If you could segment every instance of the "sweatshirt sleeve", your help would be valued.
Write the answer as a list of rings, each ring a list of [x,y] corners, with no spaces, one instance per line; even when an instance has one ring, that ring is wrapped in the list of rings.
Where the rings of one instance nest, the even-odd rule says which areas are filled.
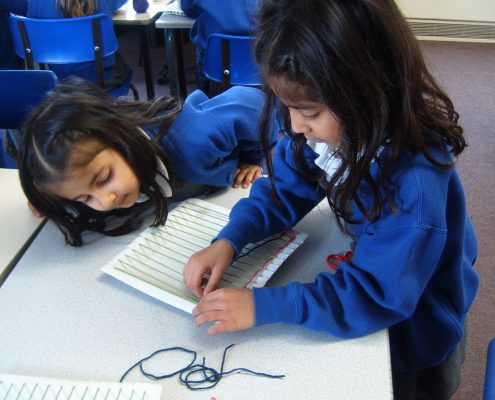
[[[224,132],[232,137],[231,142],[235,145],[239,163],[246,164],[262,165],[264,157],[258,129],[258,124],[261,116],[261,112],[264,106],[265,96],[261,90],[254,88],[239,86],[235,86],[221,94],[211,99],[205,106],[224,127]],[[269,141],[271,148],[275,145],[277,141],[280,128],[277,121],[273,116],[271,120],[271,127]]]
[[[325,194],[318,186],[316,182],[309,182],[304,179],[295,166],[292,157],[291,140],[284,136],[275,147],[273,163],[275,190],[280,200],[276,199],[269,178],[260,178],[255,181],[251,189],[249,197],[241,200],[233,207],[229,218],[229,222],[219,234],[217,238],[228,240],[238,253],[247,244],[261,240],[272,234],[291,228],[323,199]],[[312,162],[317,155],[308,147],[306,156],[309,164],[317,168]],[[292,189],[298,187],[297,191]]]
[[[201,11],[201,8],[197,5],[196,4],[196,0],[181,0],[181,7],[185,14],[190,17],[192,18],[196,18],[200,15]]]
[[[340,264],[336,274],[322,273],[317,276],[314,282],[309,284],[291,283],[284,287],[254,289],[254,294],[257,325],[279,322],[299,324],[315,330],[326,331],[338,337],[350,338],[362,336],[390,326],[411,316],[433,273],[441,253],[445,239],[445,232],[436,229],[417,226],[418,227],[404,227],[363,235],[358,242],[352,263],[344,262]]]
[[[232,184],[237,167],[241,163],[249,162],[255,164],[262,165],[263,159],[263,153],[258,137],[258,123],[265,98],[263,92],[255,88],[241,87],[233,87],[227,91],[210,99],[201,91],[195,91],[187,98],[182,110],[163,139],[162,143],[169,159],[173,170],[183,179],[191,182],[219,186],[228,186]],[[274,131],[272,137],[276,138],[279,131]]]

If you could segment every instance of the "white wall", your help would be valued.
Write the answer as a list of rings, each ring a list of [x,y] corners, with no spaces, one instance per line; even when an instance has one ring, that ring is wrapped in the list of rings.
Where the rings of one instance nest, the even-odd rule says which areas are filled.
[[[406,17],[410,18],[425,19],[447,19],[469,21],[478,21],[495,22],[495,0],[395,0]]]

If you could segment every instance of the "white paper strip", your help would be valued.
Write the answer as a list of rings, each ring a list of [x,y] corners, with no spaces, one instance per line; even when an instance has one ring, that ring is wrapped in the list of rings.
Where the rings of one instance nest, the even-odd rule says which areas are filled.
[[[165,227],[149,228],[144,231],[125,249],[103,267],[102,271],[134,287],[143,292],[184,311],[191,313],[198,300],[187,288],[183,282],[183,267],[194,253],[208,246],[212,240],[228,222],[229,209],[198,199],[188,199],[170,212]],[[268,238],[261,242],[247,245],[228,269],[219,283],[219,287],[249,288],[263,286],[284,261],[306,239],[307,234],[291,230]]]
[[[0,399],[5,400],[121,400],[160,400],[161,392],[162,389],[160,385],[145,383],[117,383],[86,381],[77,381],[40,377],[4,374],[0,374]]]

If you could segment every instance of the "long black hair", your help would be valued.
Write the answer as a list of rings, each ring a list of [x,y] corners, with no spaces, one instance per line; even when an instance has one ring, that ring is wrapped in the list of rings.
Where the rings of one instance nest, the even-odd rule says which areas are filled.
[[[165,223],[168,211],[168,201],[155,178],[158,173],[158,158],[167,166],[167,160],[157,143],[148,139],[139,127],[149,124],[159,125],[163,134],[172,123],[181,106],[174,98],[164,98],[151,102],[138,102],[110,96],[94,84],[80,79],[74,79],[60,85],[29,113],[21,129],[22,138],[18,159],[20,181],[27,198],[37,210],[55,222],[64,234],[67,242],[75,247],[82,244],[81,233],[86,230],[98,231],[109,235],[120,235],[135,229],[140,225],[142,212],[146,205],[137,204],[129,209],[119,209],[108,212],[96,211],[82,203],[59,197],[47,190],[51,184],[61,181],[67,168],[77,159],[77,167],[85,166],[101,151],[108,148],[115,150],[125,159],[139,180],[141,192],[149,197],[148,205],[154,206],[155,212],[154,226]]]
[[[389,178],[398,159],[405,150],[422,153],[438,168],[452,168],[454,164],[444,164],[434,159],[428,149],[432,147],[449,147],[456,157],[466,146],[462,128],[457,124],[458,116],[449,97],[441,89],[427,69],[418,44],[407,23],[393,0],[263,0],[258,15],[259,22],[254,52],[256,60],[266,85],[267,99],[260,126],[270,175],[272,175],[271,160],[266,140],[269,130],[269,117],[276,103],[273,86],[291,100],[309,100],[326,104],[340,122],[344,134],[340,146],[341,166],[327,185],[327,197],[341,227],[342,221],[353,222],[349,211],[351,202],[355,201],[363,214],[370,220],[377,219],[387,203],[395,210],[391,195],[393,188]],[[311,174],[303,156],[305,136],[292,134],[288,109],[282,105],[281,110],[287,134],[292,135],[296,163],[309,179],[322,179]],[[373,202],[371,209],[365,209],[357,194],[358,187],[363,180],[370,186]],[[386,157],[379,159],[380,173],[376,180],[370,175],[370,166],[380,148],[386,145]],[[301,92],[304,97],[297,99]]]

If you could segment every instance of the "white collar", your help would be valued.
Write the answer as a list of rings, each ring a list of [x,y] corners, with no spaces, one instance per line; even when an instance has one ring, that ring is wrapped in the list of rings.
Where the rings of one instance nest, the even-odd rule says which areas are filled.
[[[342,162],[338,154],[338,148],[330,148],[327,143],[321,142],[317,142],[313,140],[307,140],[307,144],[313,151],[320,156],[314,160],[315,164],[326,173],[326,178],[329,182],[333,176],[340,167]]]
[[[342,162],[341,158],[338,156],[339,148],[333,148],[329,147],[327,143],[321,142],[317,142],[313,140],[307,140],[307,145],[320,156],[314,160],[315,164],[326,173],[326,178],[328,182],[330,181],[333,176],[340,167]],[[339,180],[338,184],[344,182],[348,175],[348,168]],[[373,163],[383,150],[384,146],[380,146],[373,161]],[[364,152],[360,152],[358,157],[361,158],[363,153]]]

